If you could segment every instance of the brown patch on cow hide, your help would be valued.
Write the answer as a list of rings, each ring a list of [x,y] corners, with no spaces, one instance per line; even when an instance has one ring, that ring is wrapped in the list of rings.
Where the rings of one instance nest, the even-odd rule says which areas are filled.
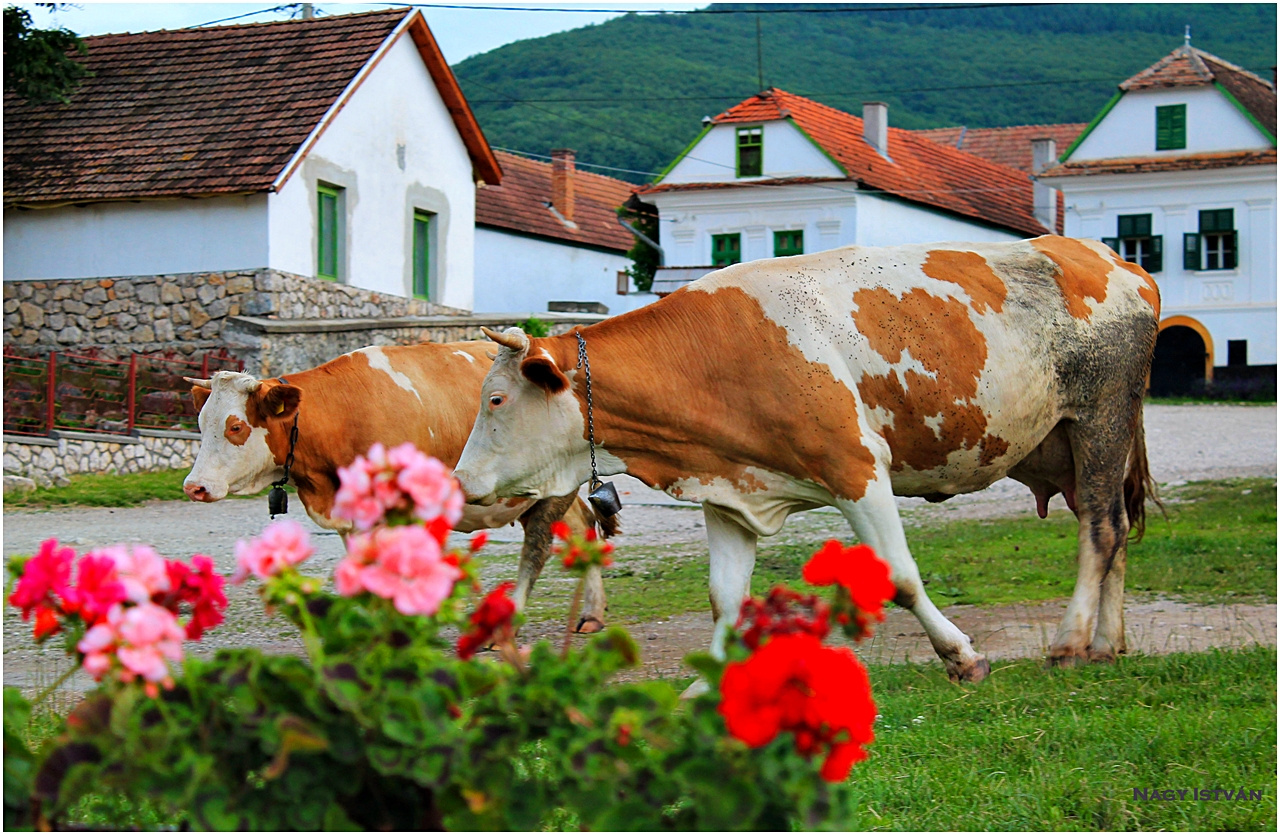
[[[996,460],[1004,455],[1009,450],[1009,443],[998,436],[987,434],[983,438],[980,444],[979,466],[984,467],[990,466]]]
[[[875,458],[861,441],[856,397],[824,363],[811,361],[789,341],[786,330],[766,316],[759,302],[739,287],[721,287],[712,292],[682,290],[637,311],[583,329],[591,362],[596,442],[626,463],[629,473],[662,490],[685,478],[708,484],[722,477],[746,494],[769,488],[746,469],[756,468],[816,483],[841,499],[860,500],[874,474]],[[577,361],[577,340],[570,334],[533,340],[532,353],[545,347],[561,368],[573,368]],[[572,382],[583,415],[585,439],[585,375],[577,374]]]
[[[978,314],[985,314],[989,309],[998,313],[1002,311],[1007,292],[1006,286],[984,257],[975,252],[952,250],[932,250],[921,268],[925,274],[935,279],[955,284],[962,288],[970,298],[970,305]]]
[[[225,426],[224,437],[232,444],[236,446],[241,446],[246,443],[251,433],[248,425],[239,418],[234,415],[228,415]]]
[[[1093,299],[1098,302],[1105,301],[1111,265],[1093,250],[1076,240],[1057,236],[1043,236],[1030,241],[1031,245],[1054,262],[1058,267],[1055,278],[1070,315],[1078,319],[1090,319],[1091,311],[1085,299]]]
[[[896,368],[883,375],[864,374],[857,387],[868,408],[883,408],[894,416],[893,424],[880,430],[891,448],[895,472],[909,466],[921,472],[945,465],[950,452],[975,448],[983,438],[988,419],[975,401],[979,378],[987,358],[986,339],[971,320],[967,306],[959,300],[940,298],[917,288],[899,298],[883,287],[856,291],[853,300],[858,309],[852,314],[860,332],[868,338],[871,348],[893,365],[901,361],[905,352],[922,364],[927,374],[911,368],[900,377]],[[938,429],[929,425],[925,418],[932,418]]]
[[[1159,319],[1161,305],[1159,291],[1156,281],[1146,270],[1135,264],[1125,261],[1118,256],[1112,256],[1116,265],[1132,273],[1140,278],[1143,283],[1137,290],[1138,295],[1151,306],[1157,319]]]

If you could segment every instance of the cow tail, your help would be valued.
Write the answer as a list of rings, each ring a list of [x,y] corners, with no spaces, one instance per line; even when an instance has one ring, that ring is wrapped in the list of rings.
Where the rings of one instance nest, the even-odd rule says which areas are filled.
[[[1136,423],[1128,469],[1124,484],[1124,498],[1129,524],[1129,541],[1135,543],[1141,541],[1145,531],[1146,500],[1150,499],[1165,515],[1165,509],[1158,496],[1155,482],[1150,474],[1146,447],[1142,405],[1140,401],[1136,416]]]
[[[595,511],[593,507],[592,512],[599,528],[602,538],[607,539],[614,537],[620,532],[620,526],[617,514],[610,516],[604,516]]]

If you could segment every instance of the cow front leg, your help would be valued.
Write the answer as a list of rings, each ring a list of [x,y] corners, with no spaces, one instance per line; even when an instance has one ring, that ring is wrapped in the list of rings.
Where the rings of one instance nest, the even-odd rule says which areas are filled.
[[[520,519],[525,530],[517,576],[517,583],[513,598],[518,610],[523,610],[534,586],[544,567],[552,548],[551,524],[563,518],[573,534],[580,537],[595,520],[575,493],[566,496],[543,499],[535,503]],[[604,612],[606,604],[601,569],[597,566],[591,566],[586,574],[583,612],[575,628],[579,632],[589,633],[601,631],[604,626]]]
[[[865,495],[857,501],[837,500],[836,504],[848,521],[859,539],[888,563],[896,590],[894,602],[912,612],[920,622],[953,681],[979,682],[990,673],[990,665],[984,656],[974,651],[967,636],[944,616],[927,596],[916,564],[910,554],[887,473],[881,471],[875,480],[868,483]]]

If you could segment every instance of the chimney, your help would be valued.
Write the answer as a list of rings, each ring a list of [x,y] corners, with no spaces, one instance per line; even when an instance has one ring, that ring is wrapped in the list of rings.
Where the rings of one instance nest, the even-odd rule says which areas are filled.
[[[1037,138],[1031,140],[1032,152],[1033,198],[1033,215],[1043,225],[1052,232],[1056,231],[1056,206],[1057,190],[1033,178],[1051,166],[1056,156],[1056,141],[1052,138]]]
[[[888,157],[888,122],[887,118],[888,104],[881,102],[864,102],[863,107],[863,128],[864,140],[883,156]]]
[[[574,218],[574,191],[573,176],[575,169],[575,151],[570,149],[553,149],[551,153],[552,159],[552,206],[565,220],[572,222]]]

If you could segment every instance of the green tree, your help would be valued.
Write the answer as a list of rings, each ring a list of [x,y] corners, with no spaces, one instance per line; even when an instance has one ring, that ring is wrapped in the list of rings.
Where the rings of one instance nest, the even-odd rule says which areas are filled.
[[[67,103],[83,78],[92,75],[81,62],[74,61],[68,53],[73,49],[81,56],[88,54],[84,41],[73,32],[64,28],[44,30],[33,27],[30,13],[16,6],[7,6],[3,13],[3,26],[4,90],[32,102],[56,102]],[[36,4],[51,9],[58,4]]]
[[[660,259],[658,250],[644,241],[637,237],[634,244],[626,253],[633,263],[626,271],[629,277],[639,291],[648,292],[651,288]],[[620,218],[653,241],[659,241],[659,224],[658,213],[652,205],[632,200],[617,210]]]

